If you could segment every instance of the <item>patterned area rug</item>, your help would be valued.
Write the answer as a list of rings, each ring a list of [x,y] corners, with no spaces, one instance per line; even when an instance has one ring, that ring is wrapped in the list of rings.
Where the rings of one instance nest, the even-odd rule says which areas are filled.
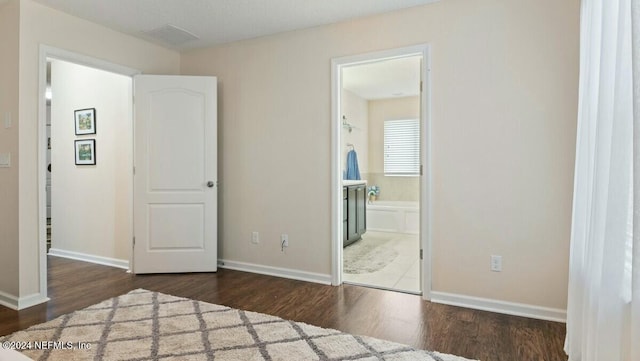
[[[372,273],[382,269],[391,263],[398,256],[398,252],[394,249],[392,243],[393,239],[389,236],[383,236],[367,234],[364,238],[344,248],[343,255],[343,273],[354,274]]]
[[[413,349],[407,346],[371,338],[352,335],[335,330],[321,328],[276,317],[138,289],[127,294],[117,297],[2,338],[3,346],[19,346],[24,354],[35,360],[232,360],[356,360],[364,361],[386,360],[464,361],[468,359],[446,354]]]

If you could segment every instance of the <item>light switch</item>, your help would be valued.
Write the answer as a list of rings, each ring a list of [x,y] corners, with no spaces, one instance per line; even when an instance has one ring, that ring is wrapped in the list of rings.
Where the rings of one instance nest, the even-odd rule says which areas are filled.
[[[5,129],[7,129],[11,128],[12,124],[11,114],[10,112],[6,112],[4,115],[4,125]]]
[[[7,168],[11,166],[11,154],[9,153],[0,153],[0,167],[2,167]]]

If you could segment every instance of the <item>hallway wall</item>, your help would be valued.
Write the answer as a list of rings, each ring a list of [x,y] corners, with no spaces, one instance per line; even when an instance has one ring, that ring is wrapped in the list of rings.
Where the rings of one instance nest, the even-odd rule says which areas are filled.
[[[52,252],[72,252],[118,260],[123,263],[129,262],[132,234],[131,210],[132,198],[132,101],[132,78],[62,61],[54,60],[51,65],[52,75],[52,150]],[[76,136],[74,126],[74,110],[96,108],[96,134]],[[74,140],[96,139],[96,165],[75,165]]]

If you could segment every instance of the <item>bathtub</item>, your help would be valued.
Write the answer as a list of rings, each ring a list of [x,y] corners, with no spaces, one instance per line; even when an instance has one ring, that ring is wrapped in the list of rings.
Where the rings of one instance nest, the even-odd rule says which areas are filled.
[[[374,201],[371,203],[367,203],[366,209],[367,223],[367,230],[389,232],[413,234],[419,234],[420,224],[420,211],[418,202],[388,201]]]

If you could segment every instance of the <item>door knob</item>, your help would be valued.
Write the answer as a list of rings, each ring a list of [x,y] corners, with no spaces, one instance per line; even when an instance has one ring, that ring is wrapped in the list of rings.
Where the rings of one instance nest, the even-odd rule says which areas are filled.
[[[214,182],[212,181],[208,181],[207,184],[208,187],[210,188],[214,187]]]

